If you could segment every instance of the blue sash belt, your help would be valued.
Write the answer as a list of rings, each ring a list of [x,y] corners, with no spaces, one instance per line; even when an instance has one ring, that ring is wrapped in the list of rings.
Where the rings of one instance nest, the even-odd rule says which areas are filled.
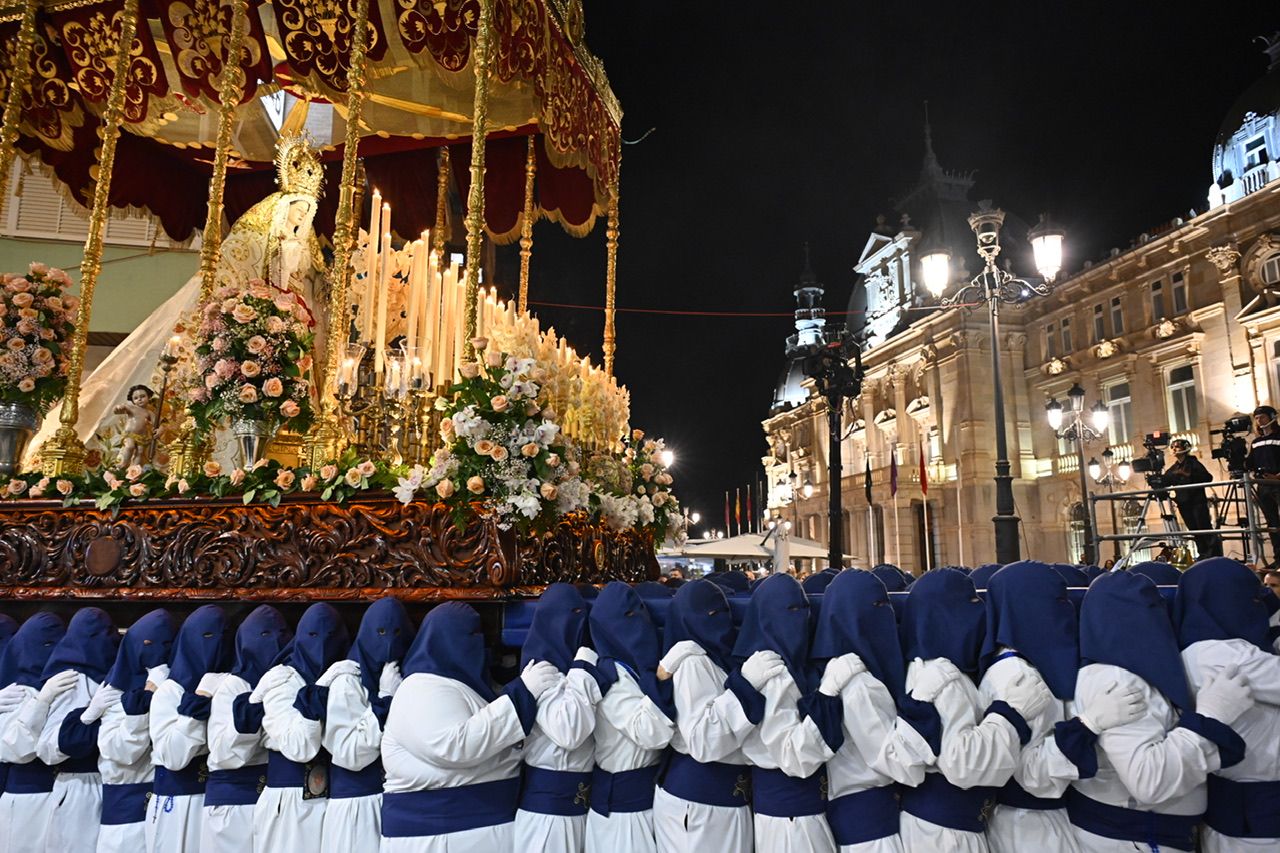
[[[131,824],[144,822],[146,816],[147,796],[152,790],[152,782],[144,782],[129,784],[103,784],[102,789],[102,801],[101,824],[105,826]]]
[[[256,804],[261,791],[266,783],[266,766],[258,764],[232,769],[218,770],[209,772],[205,795],[205,806],[240,806]]]
[[[330,766],[330,797],[335,799],[352,798],[382,794],[384,785],[384,772],[380,758],[375,760],[364,768],[358,771],[349,770],[334,764]]]
[[[1280,838],[1280,781],[1256,782],[1239,782],[1226,779],[1216,775],[1209,775],[1208,780],[1208,808],[1204,821],[1216,831],[1227,836],[1237,838]]]
[[[267,787],[280,788],[304,787],[306,771],[304,764],[292,761],[275,751],[270,751],[268,755]]]
[[[94,755],[75,758],[69,758],[61,762],[54,766],[54,770],[58,773],[99,773],[96,751]]]
[[[718,807],[743,807],[751,804],[751,767],[718,762],[703,763],[677,751],[672,755],[660,785],[664,791],[683,800]]]
[[[608,818],[613,812],[626,813],[642,812],[652,808],[655,785],[659,765],[655,765],[616,773],[607,772],[598,767],[593,770],[590,803],[592,810]]]
[[[939,772],[929,772],[921,785],[903,790],[902,809],[915,817],[936,825],[960,831],[980,833],[985,831],[986,822],[995,803],[997,790],[993,787],[978,787],[962,789],[952,784]]]
[[[896,786],[888,785],[845,795],[829,801],[827,808],[828,821],[837,844],[841,846],[860,844],[895,835],[899,832],[900,808]]]
[[[173,771],[161,766],[155,766],[154,790],[157,796],[186,796],[203,794],[205,790],[205,782],[208,774],[205,759],[201,757],[192,761],[188,766],[178,771]]]
[[[789,776],[779,769],[768,769],[753,767],[751,772],[753,805],[756,814],[774,817],[791,818],[824,814],[826,808],[826,777],[823,771],[803,779]]]
[[[1039,798],[1028,793],[1015,780],[1011,779],[997,794],[997,802],[1001,805],[1022,809],[1045,811],[1067,808],[1065,798]]]
[[[591,793],[592,772],[559,771],[525,765],[519,805],[519,809],[532,813],[570,817],[585,816],[588,810]]]
[[[6,762],[0,762],[0,796],[3,796],[7,786],[8,777],[10,764]]]
[[[1160,848],[1174,848],[1190,851],[1195,849],[1194,831],[1200,820],[1200,815],[1172,815],[1108,805],[1087,797],[1074,789],[1070,789],[1067,796],[1069,818],[1073,825],[1088,832],[1107,838],[1144,844]]]
[[[516,778],[443,789],[384,794],[382,804],[382,836],[392,838],[429,837],[514,822],[521,779]]]
[[[37,760],[24,763],[18,763],[9,765],[8,779],[6,785],[6,792],[12,794],[31,794],[48,793],[52,791],[56,775],[55,771],[47,765]]]

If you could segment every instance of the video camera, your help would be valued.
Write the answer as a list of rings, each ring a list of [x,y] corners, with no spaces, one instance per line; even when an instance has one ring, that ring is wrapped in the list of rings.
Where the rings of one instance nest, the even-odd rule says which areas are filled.
[[[1212,459],[1225,460],[1230,473],[1235,474],[1243,472],[1248,450],[1245,440],[1241,435],[1251,432],[1252,423],[1250,416],[1241,414],[1227,419],[1221,429],[1210,430],[1210,436],[1222,436],[1219,445],[1211,450]]]
[[[1159,489],[1167,485],[1162,473],[1165,467],[1165,459],[1164,448],[1168,447],[1170,440],[1169,433],[1155,432],[1145,436],[1143,443],[1146,452],[1143,456],[1133,459],[1131,465],[1133,471],[1144,474],[1149,485],[1153,488]]]

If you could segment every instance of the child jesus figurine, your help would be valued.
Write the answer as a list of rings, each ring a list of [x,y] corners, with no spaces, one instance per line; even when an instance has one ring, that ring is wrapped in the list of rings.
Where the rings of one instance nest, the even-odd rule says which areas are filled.
[[[122,444],[118,459],[118,465],[122,468],[143,464],[154,433],[156,416],[150,405],[155,395],[148,386],[139,384],[129,388],[126,402],[114,408],[114,413],[125,416]]]

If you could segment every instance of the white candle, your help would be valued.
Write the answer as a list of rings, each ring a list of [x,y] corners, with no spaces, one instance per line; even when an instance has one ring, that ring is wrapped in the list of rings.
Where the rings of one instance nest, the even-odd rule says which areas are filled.
[[[406,311],[406,323],[405,340],[406,352],[412,352],[418,344],[420,291],[422,287],[421,278],[421,269],[423,265],[425,256],[425,248],[420,241],[414,241],[411,245],[411,254]]]
[[[440,329],[441,347],[441,359],[437,365],[438,381],[446,385],[452,384],[454,380],[455,351],[456,343],[454,339],[455,315],[457,311],[456,298],[456,268],[452,265],[444,269],[441,281],[442,312]]]
[[[374,328],[372,319],[374,300],[375,284],[378,280],[378,260],[379,254],[378,239],[381,233],[380,220],[382,205],[380,192],[375,188],[372,194],[371,203],[370,223],[367,237],[366,260],[366,270],[361,294],[360,313],[360,326],[363,341],[371,341]]]
[[[455,304],[457,309],[454,313],[454,373],[462,362],[465,353],[466,331],[466,294],[465,271],[461,270],[458,264],[454,262],[451,266]]]
[[[375,353],[375,375],[383,374],[386,340],[386,327],[390,280],[393,264],[391,252],[391,234],[389,229],[383,231],[383,241],[381,259],[381,274],[378,286],[377,301],[374,312],[376,318]],[[384,224],[389,224],[390,214],[389,205],[384,205]]]
[[[442,337],[440,333],[441,323],[442,302],[438,264],[438,255],[433,251],[428,254],[426,264],[426,293],[424,299],[425,308],[422,318],[421,340],[430,344],[424,355],[424,368],[432,378],[432,383],[438,383],[440,379],[441,349]]]

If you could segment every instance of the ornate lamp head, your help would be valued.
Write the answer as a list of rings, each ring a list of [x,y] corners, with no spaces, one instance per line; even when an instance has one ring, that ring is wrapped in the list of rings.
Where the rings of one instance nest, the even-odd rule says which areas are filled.
[[[323,168],[309,137],[305,134],[281,136],[278,141],[275,161],[277,172],[277,185],[282,193],[303,195],[313,198],[320,198],[324,177]]]

